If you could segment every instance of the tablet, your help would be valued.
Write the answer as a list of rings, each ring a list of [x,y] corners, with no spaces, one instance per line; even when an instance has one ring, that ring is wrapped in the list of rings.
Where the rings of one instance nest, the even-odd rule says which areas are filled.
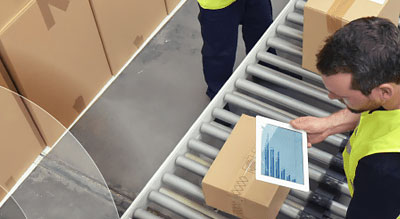
[[[307,137],[305,131],[292,128],[289,124],[266,118],[258,115],[256,118],[256,179],[259,180],[303,191],[309,191],[308,153],[307,152]]]

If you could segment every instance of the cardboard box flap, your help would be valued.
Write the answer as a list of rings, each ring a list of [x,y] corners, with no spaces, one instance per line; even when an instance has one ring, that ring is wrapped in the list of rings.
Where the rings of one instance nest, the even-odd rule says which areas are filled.
[[[385,0],[384,4],[380,4],[374,1],[368,0],[308,0],[305,6],[308,10],[320,11],[321,13],[326,14],[327,24],[330,33],[334,32],[342,26],[347,23],[351,21],[362,17],[371,16],[396,17],[395,14],[397,10],[397,17],[398,17],[400,9],[400,3],[395,3],[395,0],[389,1],[390,0]],[[395,24],[398,20],[391,19]]]
[[[371,15],[375,14],[376,16],[389,2],[386,0],[384,4],[380,4],[370,0],[308,0],[305,5],[308,9],[318,10],[323,13],[336,17],[344,17],[345,20],[349,21],[354,19],[358,15],[362,15],[364,16],[369,14]],[[346,19],[349,18],[350,20]]]
[[[317,0],[308,0],[305,5],[306,8],[319,11],[323,13],[327,13],[328,11],[334,3],[335,0],[323,0],[325,1]]]
[[[386,0],[385,5],[385,6],[380,12],[378,15],[380,17],[384,17],[390,20],[397,26],[398,26],[400,14],[400,1],[396,0]]]
[[[343,19],[347,21],[346,23],[356,19],[370,15],[373,15],[378,16],[380,12],[385,6],[386,3],[387,5],[387,1],[385,4],[379,4],[370,0],[366,0],[362,1],[358,0],[351,0],[354,2],[353,3],[350,9],[343,15]]]

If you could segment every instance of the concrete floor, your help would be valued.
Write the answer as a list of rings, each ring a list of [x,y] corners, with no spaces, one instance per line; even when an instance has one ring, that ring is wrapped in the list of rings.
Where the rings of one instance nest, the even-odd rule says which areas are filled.
[[[186,2],[183,6],[169,22],[151,41],[77,123],[71,131],[93,159],[105,179],[105,183],[94,166],[76,141],[68,135],[35,170],[13,195],[29,218],[116,218],[116,213],[105,184],[109,187],[115,200],[119,214],[123,213],[210,101],[205,94],[206,86],[203,78],[200,53],[202,44],[199,24],[197,20],[198,8],[196,1],[192,0]],[[275,17],[288,1],[284,0],[272,1]],[[245,56],[243,42],[239,40],[236,66]],[[8,209],[14,209],[14,214],[22,214],[11,200],[7,203]],[[7,212],[3,206],[0,212],[0,218],[24,218],[17,216],[4,216]]]
[[[0,209],[0,219],[15,219],[24,218],[47,219],[64,218],[85,219],[89,218],[110,219],[115,219],[119,218],[117,210],[110,193],[102,176],[93,161],[79,143],[71,134],[67,134],[63,138],[24,181],[14,193],[12,198],[8,199],[7,203]]]

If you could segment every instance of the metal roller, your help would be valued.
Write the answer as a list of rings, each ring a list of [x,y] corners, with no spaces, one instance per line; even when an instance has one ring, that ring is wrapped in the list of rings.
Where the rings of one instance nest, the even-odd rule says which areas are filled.
[[[231,124],[236,124],[240,117],[240,116],[237,115],[227,110],[226,110],[219,108],[215,108],[212,113],[213,116],[217,118],[222,120]]]
[[[336,178],[327,174],[326,170],[315,165],[311,163],[309,163],[310,170],[312,169],[316,171],[310,171],[310,178],[312,177],[316,179],[317,181],[325,184],[332,188],[334,188],[338,190],[342,193],[350,197],[350,193],[349,188],[347,182],[343,182],[343,181]]]
[[[333,100],[328,97],[328,93],[326,90],[316,86],[311,85],[305,82],[281,73],[277,71],[257,64],[253,64],[248,66],[246,70],[250,74],[271,82],[278,85],[298,91],[302,93],[316,98],[324,102],[335,106],[339,108],[345,108],[346,106],[337,100]]]
[[[149,193],[148,199],[151,201],[176,213],[177,214],[187,218],[198,219],[209,219],[206,216],[175,200],[157,191],[153,191]]]
[[[316,219],[316,217],[304,211],[304,207],[295,207],[294,205],[298,206],[297,205],[297,204],[289,200],[290,199],[290,195],[289,195],[287,200],[285,200],[285,201],[281,208],[281,212],[287,216],[297,219]]]
[[[143,209],[137,209],[134,213],[134,218],[143,219],[162,219],[162,218],[152,214],[152,213],[149,212]]]
[[[257,53],[257,59],[266,63],[273,65],[282,69],[299,75],[303,77],[311,80],[316,82],[321,85],[323,84],[322,79],[320,76],[310,71],[304,69],[298,64],[294,62],[284,58],[278,56],[268,52],[262,51],[261,51]]]
[[[297,118],[297,116],[281,110],[275,107],[268,104],[262,102],[253,98],[237,92],[235,92],[232,94],[227,93],[224,99],[229,103],[240,107],[244,109],[250,110],[260,115],[277,120],[283,122],[289,122],[293,119]],[[326,137],[325,141],[331,144],[339,147],[343,145],[347,141],[345,136],[341,135],[334,135]]]
[[[219,151],[219,150],[214,147],[210,145],[195,139],[190,139],[188,143],[188,148],[189,148],[203,154],[204,155],[212,159],[215,159]]]
[[[208,170],[208,168],[194,161],[183,156],[179,156],[176,160],[176,165],[186,169],[200,176],[204,177],[206,174]]]
[[[283,51],[289,54],[296,56],[300,58],[302,57],[302,48],[286,41],[276,37],[273,37],[267,40],[267,46],[278,50]]]
[[[347,210],[347,207],[342,204],[328,198],[321,194],[314,192],[305,192],[297,190],[291,189],[290,194],[303,200],[305,200],[326,208],[330,210],[334,213],[345,218]]]
[[[217,138],[224,141],[229,137],[229,133],[231,132],[227,132],[212,125],[208,123],[203,123],[200,129],[202,133],[208,134]]]
[[[236,82],[236,86],[239,88],[256,95],[267,99],[271,101],[301,112],[305,114],[320,117],[326,117],[330,115],[330,113],[310,105],[303,102],[282,94],[270,89],[257,84],[248,80],[242,79],[238,79]]]
[[[161,193],[182,204],[207,216],[207,218],[218,219],[227,219],[227,218],[201,205],[196,202],[170,190],[165,188],[160,188],[159,191]]]
[[[287,17],[286,17],[288,21],[290,21],[291,22],[302,26],[304,22],[304,16],[301,14],[295,12],[292,12],[288,13]]]
[[[204,201],[204,196],[202,191],[201,188],[200,188],[192,183],[182,178],[172,174],[168,173],[166,173],[163,177],[162,179],[164,183],[182,191],[196,198]]]
[[[302,10],[303,12],[306,2],[302,0],[300,0],[296,2],[295,5],[295,9]]]
[[[281,24],[283,25],[278,25],[277,29],[276,30],[277,33],[286,37],[302,42],[302,38],[303,32],[294,28]]]

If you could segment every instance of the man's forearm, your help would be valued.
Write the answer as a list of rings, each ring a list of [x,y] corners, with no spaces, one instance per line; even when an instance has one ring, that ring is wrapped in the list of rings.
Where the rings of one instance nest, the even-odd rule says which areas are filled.
[[[330,136],[331,135],[341,133],[352,130],[357,126],[360,118],[360,114],[357,114],[353,113],[347,109],[343,109],[333,114],[328,117],[326,117],[327,121],[328,122],[330,127],[328,131]]]

